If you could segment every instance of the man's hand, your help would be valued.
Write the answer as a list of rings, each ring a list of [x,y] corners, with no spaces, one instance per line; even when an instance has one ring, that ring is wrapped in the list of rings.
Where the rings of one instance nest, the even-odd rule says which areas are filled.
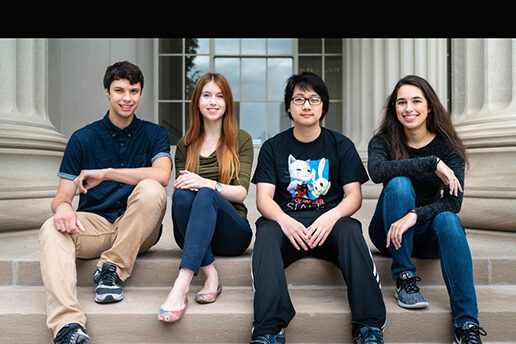
[[[296,249],[296,250],[300,250],[300,247],[307,251],[308,249],[306,243],[308,242],[307,229],[304,225],[299,222],[286,214],[284,214],[277,221],[285,235]]]
[[[331,232],[335,224],[341,216],[333,209],[326,212],[317,218],[307,229],[307,235],[309,239],[308,244],[312,249],[317,246],[323,245],[328,236]]]
[[[75,178],[74,182],[80,193],[86,194],[88,190],[96,186],[105,180],[106,169],[94,169],[92,170],[82,170],[77,178]],[[86,181],[86,185],[84,185],[84,181]]]
[[[73,209],[70,204],[63,202],[56,207],[56,211],[54,215],[54,222],[55,228],[59,231],[72,234],[76,234],[80,232],[86,232],[82,224],[78,218],[76,213]]]

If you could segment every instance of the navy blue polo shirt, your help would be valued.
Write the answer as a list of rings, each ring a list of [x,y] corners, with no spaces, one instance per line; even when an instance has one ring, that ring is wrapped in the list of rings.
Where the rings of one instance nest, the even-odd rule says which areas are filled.
[[[157,124],[134,117],[130,125],[123,129],[116,127],[108,117],[108,112],[102,119],[89,124],[73,133],[67,144],[58,174],[61,178],[73,180],[85,169],[128,168],[151,167],[153,162],[160,157],[168,157],[171,161],[169,137],[165,128]],[[128,197],[136,186],[109,180],[103,182],[89,190],[87,194],[80,194],[77,211],[91,212],[102,216],[112,223],[125,211]]]

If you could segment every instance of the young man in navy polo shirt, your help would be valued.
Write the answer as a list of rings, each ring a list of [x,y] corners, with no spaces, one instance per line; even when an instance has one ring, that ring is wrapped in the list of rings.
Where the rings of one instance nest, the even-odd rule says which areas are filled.
[[[97,283],[95,301],[99,303],[108,303],[122,300],[123,292],[118,280],[124,281],[131,275],[137,254],[147,250],[159,240],[161,224],[166,207],[166,194],[164,188],[168,183],[172,167],[169,138],[166,129],[156,124],[136,118],[135,111],[141,98],[144,81],[142,71],[135,65],[126,61],[117,63],[107,68],[104,78],[105,91],[110,104],[109,110],[104,117],[74,132],[66,147],[58,175],[60,179],[56,195],[50,208],[55,215],[44,223],[40,231],[41,261],[41,271],[47,294],[47,325],[53,331],[55,343],[89,343],[85,328],[86,318],[76,295],[76,258],[100,258],[93,279]],[[80,194],[78,207],[75,212],[71,204],[77,189]]]

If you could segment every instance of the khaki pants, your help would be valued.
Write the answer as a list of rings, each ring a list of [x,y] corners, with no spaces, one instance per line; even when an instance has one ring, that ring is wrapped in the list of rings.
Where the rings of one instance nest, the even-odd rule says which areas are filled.
[[[79,258],[91,259],[100,257],[97,266],[101,267],[104,262],[116,266],[120,278],[123,282],[131,275],[137,255],[149,249],[157,239],[166,208],[166,194],[162,185],[153,180],[144,180],[137,184],[128,199],[126,211],[112,224],[104,218],[93,213],[77,212],[78,217],[82,223],[86,231],[78,234],[70,234],[61,232],[55,229],[53,217],[47,220],[40,229],[39,237],[40,243],[40,261],[42,277],[47,293],[47,325],[53,332],[55,336],[62,327],[68,323],[75,322],[85,327],[86,317],[77,299],[76,286],[77,280],[75,260]]]

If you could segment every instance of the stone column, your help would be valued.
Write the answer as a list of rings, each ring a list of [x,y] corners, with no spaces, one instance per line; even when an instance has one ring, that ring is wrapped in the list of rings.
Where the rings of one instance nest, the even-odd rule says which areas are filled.
[[[366,167],[367,165],[367,149],[368,143],[378,127],[383,114],[383,110],[387,96],[391,93],[397,81],[408,74],[415,74],[427,79],[436,91],[444,106],[448,104],[447,63],[447,39],[345,39],[343,43],[344,85],[344,93],[343,112],[344,116],[343,133],[354,141]],[[363,186],[364,206],[373,206],[381,190],[381,185],[368,182]]]
[[[57,172],[66,143],[65,137],[57,132],[49,120],[47,111],[48,55],[47,39],[0,39],[0,231],[7,231],[38,228],[51,215],[50,202],[55,194],[58,181]]]
[[[470,167],[466,174],[463,208],[460,215],[465,227],[472,228],[516,231],[516,50],[516,39],[452,39],[452,118],[459,134],[463,140],[469,155]]]

